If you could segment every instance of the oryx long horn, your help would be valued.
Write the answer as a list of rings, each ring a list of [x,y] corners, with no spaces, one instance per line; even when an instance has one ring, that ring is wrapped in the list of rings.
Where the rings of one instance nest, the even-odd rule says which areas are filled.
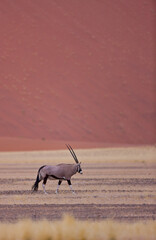
[[[69,144],[67,145],[66,143],[66,145],[74,159],[76,163],[80,163],[79,162],[75,153],[71,146]]]

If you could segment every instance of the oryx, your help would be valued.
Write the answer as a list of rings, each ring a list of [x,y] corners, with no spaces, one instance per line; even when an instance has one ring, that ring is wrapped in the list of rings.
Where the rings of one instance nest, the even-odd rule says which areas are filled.
[[[71,179],[72,176],[78,172],[78,173],[82,174],[81,163],[79,163],[78,159],[74,151],[70,145],[68,145],[70,144],[66,145],[74,159],[76,163],[77,164],[68,164],[62,163],[55,166],[45,165],[40,167],[38,171],[36,180],[32,188],[33,191],[37,191],[38,189],[39,182],[43,180],[42,186],[43,188],[44,193],[46,193],[45,187],[47,180],[47,179],[52,180],[59,180],[58,183],[55,193],[58,193],[58,190],[63,180],[68,182],[68,184],[72,192],[75,193],[72,188]]]

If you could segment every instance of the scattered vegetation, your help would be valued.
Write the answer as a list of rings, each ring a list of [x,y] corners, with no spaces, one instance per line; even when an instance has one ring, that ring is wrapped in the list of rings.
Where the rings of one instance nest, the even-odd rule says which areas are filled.
[[[147,240],[151,240],[156,238],[156,221],[154,221],[143,223],[140,222],[136,223],[123,223],[108,221],[101,221],[97,222],[89,221],[82,221],[76,220],[70,216],[66,216],[60,221],[56,221],[52,222],[45,220],[35,222],[31,220],[25,220],[15,223],[8,223],[10,224],[2,223],[0,225],[0,240],[14,240],[18,239],[23,240],[61,240],[65,239],[72,240],[76,239],[77,240],[96,240],[94,239],[103,240],[119,240],[117,239],[123,240],[127,239],[128,240],[134,239]]]

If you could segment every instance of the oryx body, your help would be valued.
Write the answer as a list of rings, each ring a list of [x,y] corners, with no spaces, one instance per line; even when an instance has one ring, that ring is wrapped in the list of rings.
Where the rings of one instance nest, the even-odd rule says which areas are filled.
[[[82,174],[82,171],[81,166],[73,150],[70,145],[67,145],[67,146],[73,157],[76,162],[76,164],[68,164],[62,163],[55,166],[47,165],[45,165],[39,168],[37,176],[36,181],[32,187],[33,190],[35,191],[39,190],[38,189],[39,182],[43,180],[43,182],[42,184],[44,192],[46,193],[45,188],[46,183],[48,179],[51,180],[59,180],[58,183],[57,190],[56,188],[56,193],[58,193],[59,186],[61,185],[62,181],[67,181],[73,193],[75,192],[72,190],[71,179],[72,176],[77,173],[77,172]]]

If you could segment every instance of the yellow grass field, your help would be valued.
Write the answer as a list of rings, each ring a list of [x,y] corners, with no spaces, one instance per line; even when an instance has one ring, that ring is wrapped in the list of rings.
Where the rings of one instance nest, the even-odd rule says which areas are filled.
[[[44,195],[41,184],[38,192],[32,194],[31,187],[36,178],[37,172],[39,167],[46,164],[57,164],[62,162],[69,163],[73,163],[73,159],[68,151],[47,151],[25,152],[0,152],[0,240],[23,239],[57,239],[108,239],[112,240],[119,239],[156,239],[156,151],[155,147],[146,146],[148,147],[109,148],[103,149],[77,150],[75,151],[79,159],[82,163],[83,175],[77,174],[73,176],[72,181],[73,188],[77,194],[72,194],[66,182],[62,183],[59,194],[55,194],[55,190],[57,185],[57,181],[47,181],[46,188],[48,195]],[[68,215],[62,219],[64,214]]]
[[[0,224],[0,240],[18,240],[16,239],[25,240],[84,240],[144,240],[155,240],[156,234],[156,221],[152,222],[144,223],[139,222],[130,224],[126,223],[122,223],[110,221],[102,221],[98,222],[92,221],[79,221],[70,216],[66,216],[60,221],[56,221],[52,222],[45,220],[37,222],[32,221],[28,220],[23,221],[13,224]]]

